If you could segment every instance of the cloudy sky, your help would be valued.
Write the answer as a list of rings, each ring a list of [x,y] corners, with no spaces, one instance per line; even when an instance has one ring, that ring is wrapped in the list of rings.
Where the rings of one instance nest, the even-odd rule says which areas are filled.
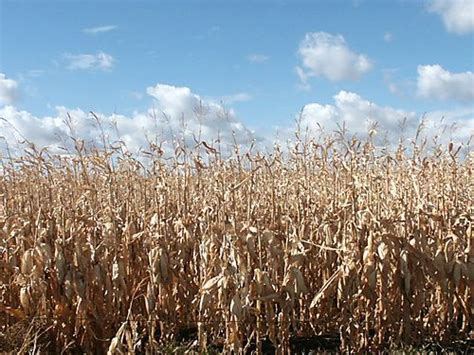
[[[296,117],[300,114],[303,123],[311,127],[321,126],[330,131],[343,121],[353,133],[364,132],[371,121],[378,121],[387,134],[396,134],[401,119],[406,118],[408,127],[415,127],[423,115],[431,128],[457,123],[452,139],[467,140],[474,132],[474,0],[385,1],[381,0],[299,1],[116,1],[108,0],[82,1],[0,0],[0,116],[10,123],[0,122],[0,136],[11,141],[21,135],[41,145],[60,145],[70,130],[64,122],[68,113],[72,117],[75,134],[93,142],[99,132],[89,112],[93,111],[109,124],[105,127],[107,134],[121,138],[134,150],[146,144],[145,136],[159,133],[164,140],[180,134],[189,138],[199,132],[204,139],[237,137],[242,143],[254,136],[261,141],[270,140],[273,135],[294,130]]]

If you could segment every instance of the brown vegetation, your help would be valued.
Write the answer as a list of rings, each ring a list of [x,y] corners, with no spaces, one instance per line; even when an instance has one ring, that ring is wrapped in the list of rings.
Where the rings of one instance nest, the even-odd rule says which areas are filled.
[[[76,154],[60,157],[30,147],[20,159],[3,159],[0,172],[0,351],[39,350],[72,350],[106,352],[157,352],[162,345],[178,341],[186,331],[196,329],[196,342],[189,347],[199,351],[217,343],[227,352],[262,351],[262,344],[271,342],[279,352],[289,351],[291,337],[338,334],[342,350],[360,351],[469,338],[474,322],[473,158],[458,159],[456,146],[436,147],[429,153],[422,153],[418,147],[399,146],[393,154],[377,152],[371,140],[361,141],[340,138],[322,143],[300,142],[285,154],[277,148],[270,154],[238,153],[224,159],[210,142],[191,150],[178,148],[172,159],[165,159],[158,148],[148,153],[149,166],[116,149],[89,150],[76,140]]]

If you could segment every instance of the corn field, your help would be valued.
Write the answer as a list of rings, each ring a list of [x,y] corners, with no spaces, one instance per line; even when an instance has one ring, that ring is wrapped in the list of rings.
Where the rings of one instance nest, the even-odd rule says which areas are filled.
[[[293,337],[337,336],[340,351],[360,352],[469,339],[474,331],[473,156],[460,157],[460,150],[451,144],[424,151],[417,146],[398,145],[393,152],[378,150],[371,140],[325,138],[321,141],[299,141],[288,150],[277,148],[264,154],[238,148],[225,158],[215,144],[202,142],[192,149],[178,146],[173,156],[165,157],[158,146],[150,146],[146,163],[112,145],[92,150],[76,139],[74,154],[54,155],[30,146],[20,158],[1,158],[0,170],[0,351],[16,352],[159,353],[165,345],[180,342],[186,332],[191,334],[187,353],[208,351],[213,346],[225,353],[262,353],[267,343],[278,353],[289,353]]]

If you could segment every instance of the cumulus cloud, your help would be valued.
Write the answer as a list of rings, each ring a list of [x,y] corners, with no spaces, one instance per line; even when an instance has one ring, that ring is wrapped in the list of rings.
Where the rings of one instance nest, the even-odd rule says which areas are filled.
[[[114,25],[104,25],[106,26],[102,26],[87,28],[83,29],[83,31],[85,34],[94,35],[98,34],[112,31],[118,28]]]
[[[474,73],[470,71],[459,73],[451,73],[439,65],[419,65],[418,70],[417,87],[418,93],[421,97],[438,100],[450,100],[471,103],[474,101]]]
[[[196,140],[203,140],[212,143],[219,139],[222,148],[227,149],[235,141],[239,144],[249,144],[254,138],[254,134],[237,118],[235,113],[232,109],[226,110],[220,105],[212,101],[206,101],[186,87],[179,87],[161,84],[147,88],[147,94],[153,98],[153,105],[144,112],[136,112],[130,116],[115,114],[111,115],[96,113],[101,122],[103,131],[110,142],[121,140],[125,143],[128,150],[132,152],[137,152],[148,147],[148,140],[153,141],[164,142],[164,147],[171,151],[176,142],[193,146]],[[26,111],[20,110],[13,106],[0,107],[0,117],[5,118],[8,122],[0,122],[2,133],[9,145],[15,145],[18,140],[26,139],[42,147],[47,146],[54,152],[61,152],[60,147],[71,147],[71,141],[64,137],[71,135],[84,140],[90,145],[100,146],[102,129],[98,126],[92,114],[79,109],[68,109],[61,106],[56,108],[55,115],[43,117],[36,116]]]
[[[156,86],[147,88],[148,95],[152,96],[156,101],[157,108],[163,113],[165,118],[172,117],[173,119],[171,128],[179,132],[184,139],[189,139],[198,132],[205,138],[210,140],[214,139],[218,136],[225,142],[231,142],[234,134],[238,143],[249,142],[253,135],[251,131],[238,120],[234,109],[226,109],[219,104],[213,101],[206,101],[186,87],[179,87],[162,84],[157,84]],[[181,116],[185,118],[185,121],[180,120]]]
[[[459,34],[466,34],[474,31],[474,0],[432,0],[429,6],[429,10],[440,15],[448,32]]]
[[[95,54],[65,54],[64,57],[68,62],[68,69],[73,70],[101,70],[105,71],[109,70],[113,67],[115,60],[112,56],[103,52],[99,52]]]
[[[305,106],[299,116],[301,130],[307,130],[312,134],[322,131],[329,133],[337,131],[344,125],[349,134],[354,134],[360,137],[364,137],[376,122],[379,133],[379,142],[385,142],[389,144],[396,144],[399,138],[403,135],[407,138],[414,137],[419,126],[423,121],[423,135],[432,138],[439,134],[445,134],[445,138],[464,143],[468,142],[474,133],[474,108],[445,111],[437,111],[429,112],[422,116],[416,112],[399,109],[388,106],[381,106],[363,98],[354,92],[341,91],[333,97],[335,103],[331,104],[310,103]]]
[[[256,53],[252,53],[254,54],[249,54],[247,57],[248,61],[252,62],[253,63],[258,63],[258,64],[266,62],[269,58],[269,56],[262,54]]]
[[[439,110],[428,112],[425,124],[426,129],[433,134],[439,133],[441,134],[445,134],[445,138],[459,142],[466,143],[474,138],[474,107],[469,108],[461,108],[449,110]]]
[[[417,115],[415,112],[380,106],[363,98],[355,93],[345,91],[341,91],[333,97],[335,103],[325,105],[317,103],[311,103],[306,105],[303,110],[301,116],[301,122],[304,126],[315,130],[321,127],[327,131],[337,130],[339,125],[344,122],[347,128],[354,133],[366,133],[373,123],[376,122],[385,130],[393,132],[399,128],[400,123],[405,119],[410,122],[417,121]]]
[[[309,77],[324,77],[332,81],[352,80],[356,80],[369,71],[373,66],[371,60],[365,55],[356,53],[350,49],[342,35],[334,35],[323,32],[307,33],[299,46],[298,53],[301,63],[296,69],[298,76],[303,83],[306,83]]]
[[[0,74],[0,105],[8,105],[14,103],[18,96],[18,84],[15,80],[11,79],[8,79],[5,74],[1,73]]]
[[[214,100],[204,99],[189,88],[163,84],[147,87],[146,93],[152,102],[148,109],[128,115],[95,113],[102,123],[100,128],[92,114],[81,109],[71,109],[61,106],[56,107],[56,111],[53,115],[40,117],[10,105],[0,107],[0,117],[7,120],[0,120],[0,152],[4,151],[5,141],[11,147],[18,147],[17,142],[26,139],[41,147],[48,147],[54,153],[64,153],[62,147],[72,149],[72,141],[67,137],[72,135],[83,140],[89,145],[102,146],[102,132],[109,142],[116,144],[120,141],[124,142],[128,151],[135,153],[148,149],[150,142],[163,143],[162,147],[165,152],[173,152],[177,143],[191,147],[201,140],[211,145],[219,145],[224,153],[229,152],[235,143],[246,147],[255,140],[259,149],[265,149],[275,141],[275,133],[268,129],[256,133],[249,129],[237,116],[234,110],[224,108]],[[315,102],[306,105],[298,116],[300,127],[317,135],[321,129],[328,134],[337,130],[344,124],[350,133],[363,137],[376,121],[380,139],[388,137],[385,142],[395,144],[401,132],[400,123],[406,120],[404,131],[405,137],[412,137],[420,122],[419,113],[376,104],[353,92],[341,91],[333,97],[334,102],[327,104]],[[448,137],[461,142],[467,142],[474,132],[474,108],[467,107],[458,110],[429,112],[424,122],[428,136],[436,134],[445,126],[452,130],[452,134]],[[295,127],[291,122],[279,131],[284,141],[292,137]],[[456,121],[458,129],[454,131]]]
[[[0,126],[2,131],[2,135],[10,145],[14,145],[17,139],[18,140],[28,139],[41,146],[48,146],[57,144],[61,135],[64,137],[67,136],[66,129],[67,128],[63,121],[66,117],[59,114],[55,117],[37,117],[26,111],[20,110],[13,106],[7,106],[0,109],[0,117],[8,120],[8,125],[5,121],[0,122]]]

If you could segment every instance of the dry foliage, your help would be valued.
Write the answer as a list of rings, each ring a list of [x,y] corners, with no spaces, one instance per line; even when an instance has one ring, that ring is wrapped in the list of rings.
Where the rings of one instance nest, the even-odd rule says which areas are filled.
[[[193,149],[178,147],[173,158],[165,159],[157,146],[148,154],[148,167],[116,147],[88,149],[77,139],[75,154],[57,157],[30,147],[20,159],[1,159],[0,182],[0,351],[37,349],[109,352],[157,352],[161,345],[177,341],[185,330],[196,329],[195,350],[202,351],[212,344],[221,344],[224,352],[262,351],[262,343],[270,341],[280,354],[289,351],[290,337],[339,333],[342,350],[373,351],[393,346],[422,344],[427,341],[446,342],[469,338],[474,322],[473,158],[459,159],[455,147],[437,147],[430,153],[422,153],[418,146],[399,146],[394,154],[377,152],[371,140],[363,141],[341,138],[320,143],[300,141],[285,154],[278,149],[264,155],[249,151],[222,158],[217,146],[203,142]],[[15,339],[22,328],[23,339]]]

